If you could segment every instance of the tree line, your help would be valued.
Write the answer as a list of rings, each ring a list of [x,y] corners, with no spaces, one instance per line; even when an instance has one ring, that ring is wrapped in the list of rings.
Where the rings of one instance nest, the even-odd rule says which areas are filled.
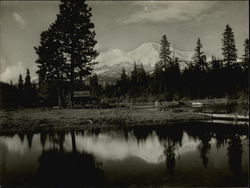
[[[230,26],[226,25],[222,40],[222,51],[223,59],[220,59],[213,56],[209,62],[203,50],[203,46],[199,37],[198,38],[192,59],[192,60],[185,69],[181,71],[180,66],[180,59],[173,57],[170,49],[170,45],[165,34],[161,40],[160,61],[155,64],[153,73],[146,73],[142,64],[138,64],[134,63],[134,67],[130,75],[126,73],[126,71],[123,67],[120,78],[115,84],[107,84],[103,86],[99,84],[99,87],[93,92],[102,97],[122,99],[142,100],[147,101],[152,98],[153,100],[157,99],[164,100],[196,99],[207,98],[224,97],[228,96],[233,98],[237,98],[241,95],[248,96],[248,75],[249,53],[249,39],[246,39],[244,43],[244,54],[240,61],[237,57],[237,51],[235,43],[234,34]],[[97,80],[96,74],[93,78]]]
[[[4,82],[0,82],[0,107],[4,108],[15,107],[35,107],[39,105],[38,91],[35,83],[31,83],[31,78],[29,69],[27,69],[26,72],[25,80],[23,80],[22,76],[20,73],[17,85],[13,85],[12,80],[10,84]]]
[[[97,74],[89,78],[89,85],[85,84],[84,80],[92,74],[98,52],[94,48],[96,44],[94,26],[91,20],[92,15],[91,8],[87,5],[85,1],[61,0],[58,13],[55,22],[51,24],[47,30],[42,32],[40,38],[40,44],[34,48],[38,57],[35,62],[38,68],[38,89],[28,83],[30,79],[28,70],[23,87],[22,80],[20,76],[18,87],[5,83],[1,83],[1,106],[36,106],[38,100],[40,105],[44,105],[64,107],[73,107],[73,92],[77,90],[89,90],[92,96],[112,99],[119,101],[126,99],[134,101],[145,100],[177,100],[185,98],[192,99],[210,97],[221,97],[228,96],[237,97],[238,92],[248,93],[248,75],[249,53],[249,41],[247,38],[244,44],[244,53],[241,63],[237,62],[237,51],[235,43],[234,34],[231,27],[227,24],[222,40],[222,51],[223,59],[212,57],[212,61],[208,61],[202,48],[202,43],[198,38],[192,61],[182,72],[180,69],[180,59],[173,57],[167,37],[164,35],[161,40],[160,61],[156,63],[152,73],[147,73],[142,64],[134,63],[134,67],[130,75],[123,68],[120,77],[115,84],[109,83],[104,86],[99,84]]]

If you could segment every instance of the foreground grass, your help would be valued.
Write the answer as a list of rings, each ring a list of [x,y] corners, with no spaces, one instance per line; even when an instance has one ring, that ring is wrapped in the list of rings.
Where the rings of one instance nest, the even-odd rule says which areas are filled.
[[[11,133],[14,133],[30,131],[34,132],[38,131],[63,130],[80,130],[96,128],[116,127],[125,126],[148,125],[173,124],[171,123],[194,121],[204,120],[208,117],[195,113],[190,109],[182,109],[177,112],[173,109],[169,109],[162,111],[157,110],[153,108],[144,109],[138,108],[139,109],[134,108],[99,109],[47,109],[37,108],[35,109],[21,109],[8,111],[4,110],[0,110],[0,135]]]

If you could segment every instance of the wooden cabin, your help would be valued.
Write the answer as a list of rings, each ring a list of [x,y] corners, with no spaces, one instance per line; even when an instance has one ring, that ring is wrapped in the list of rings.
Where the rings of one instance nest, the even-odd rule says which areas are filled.
[[[91,102],[91,96],[89,91],[74,91],[73,96],[73,105],[76,106],[83,106],[87,104],[90,104]]]
[[[73,106],[76,108],[86,107],[86,106],[98,104],[100,103],[100,100],[96,97],[91,96],[91,95],[89,91],[74,91],[73,98]]]

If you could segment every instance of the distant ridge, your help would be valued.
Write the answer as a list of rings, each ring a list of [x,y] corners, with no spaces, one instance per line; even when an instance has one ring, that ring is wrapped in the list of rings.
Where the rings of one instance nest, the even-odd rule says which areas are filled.
[[[143,64],[144,67],[147,72],[149,72],[153,71],[156,62],[159,61],[160,44],[156,43],[144,43],[132,51],[126,52],[119,49],[112,49],[105,52],[101,52],[97,58],[96,59],[99,63],[95,67],[94,72],[98,75],[106,76],[111,77],[118,77],[120,74],[123,66],[128,72],[132,71],[135,62],[139,64]],[[191,58],[193,54],[193,52],[187,51],[183,51],[176,49],[174,49],[175,55],[175,57],[178,57],[180,61],[180,66],[183,70],[186,66],[187,68],[187,63],[191,61]],[[171,51],[173,51],[173,47],[170,47]]]

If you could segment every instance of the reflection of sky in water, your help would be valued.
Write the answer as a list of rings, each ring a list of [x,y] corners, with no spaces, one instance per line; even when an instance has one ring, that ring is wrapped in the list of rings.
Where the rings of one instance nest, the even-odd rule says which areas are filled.
[[[106,182],[122,183],[117,180],[124,178],[123,183],[131,181],[133,185],[136,181],[144,182],[139,175],[143,173],[149,184],[155,181],[168,182],[166,178],[167,164],[167,148],[174,144],[172,139],[176,139],[173,149],[175,164],[173,168],[176,174],[172,181],[180,182],[184,179],[189,182],[197,181],[200,182],[206,181],[205,185],[213,185],[208,182],[211,181],[216,183],[221,182],[217,185],[227,185],[227,180],[231,178],[230,169],[237,171],[240,164],[244,172],[243,180],[238,180],[239,185],[244,185],[246,174],[248,171],[248,151],[249,145],[247,136],[240,136],[243,152],[239,155],[239,146],[237,140],[237,134],[232,137],[236,142],[218,133],[219,138],[213,133],[209,133],[205,131],[199,132],[185,132],[185,131],[177,133],[176,137],[172,135],[168,136],[164,133],[153,131],[149,131],[149,133],[136,135],[134,131],[128,131],[127,136],[121,131],[101,131],[97,133],[86,131],[82,133],[75,132],[76,150],[80,153],[89,153],[93,155],[97,163],[102,162],[101,168],[105,171]],[[40,134],[29,135],[15,135],[11,137],[0,136],[0,141],[0,185],[4,179],[6,182],[16,182],[20,183],[26,179],[22,176],[28,176],[27,174],[31,173],[31,179],[35,179],[37,169],[39,168],[39,158],[45,152],[55,148],[60,149],[59,138],[59,134],[47,134],[45,143],[42,145]],[[71,133],[66,133],[63,142],[63,149],[64,153],[72,153],[72,137]],[[217,147],[218,138],[224,140],[224,144]],[[235,144],[230,148],[231,162],[229,162],[229,142]]]
[[[163,158],[163,152],[164,148],[162,143],[159,141],[158,137],[154,132],[150,135],[149,135],[145,141],[139,143],[134,135],[130,134],[127,140],[122,136],[116,136],[111,134],[101,133],[98,135],[93,135],[87,132],[84,136],[80,135],[76,135],[76,141],[77,151],[81,152],[84,151],[92,154],[96,157],[101,159],[112,160],[122,160],[126,158],[131,156],[135,156],[140,158],[150,163],[155,163],[162,162]],[[32,140],[32,148],[29,148],[28,143],[27,136],[22,143],[18,135],[11,137],[0,137],[0,143],[6,145],[10,153],[14,152],[19,154],[21,156],[28,152],[37,153],[41,152],[43,149],[41,143],[39,134],[34,134]],[[182,146],[176,145],[176,154],[181,155],[191,151],[195,151],[198,147],[201,142],[190,137],[184,132],[182,140]],[[65,140],[63,144],[65,151],[72,151],[72,143],[70,134],[65,134]],[[47,137],[44,150],[55,147],[58,148],[58,145],[54,145]],[[212,144],[216,142],[216,139],[212,139],[208,142]],[[244,135],[243,141],[246,139]]]
[[[84,134],[84,136],[76,135],[76,141],[77,151],[81,152],[83,151],[94,154],[97,157],[101,159],[112,160],[122,160],[126,158],[131,156],[135,156],[140,158],[150,163],[155,163],[162,162],[163,158],[163,152],[164,148],[162,143],[159,140],[156,134],[153,131],[153,134],[149,135],[145,141],[138,143],[136,138],[130,134],[128,140],[121,136],[117,136],[101,133],[98,135]],[[40,142],[40,134],[34,134],[32,140],[32,149],[29,148],[27,138],[24,139],[23,144],[20,139],[16,134],[14,137],[0,137],[0,142],[7,146],[9,152],[13,152],[17,153],[21,156],[28,152],[38,153],[42,151],[42,146]],[[182,147],[177,145],[178,150],[178,154],[184,154],[185,152],[192,151],[196,150],[200,142],[194,141],[192,138],[191,140],[185,132],[182,141]],[[72,151],[72,145],[70,133],[65,136],[64,147],[65,151]],[[44,150],[46,150],[53,147],[53,143],[47,139],[45,145]],[[214,140],[209,141],[214,143]]]
[[[122,160],[126,158],[131,156],[135,156],[140,158],[150,163],[157,163],[163,160],[162,156],[164,148],[160,142],[157,136],[153,133],[152,135],[148,136],[145,141],[138,144],[136,138],[132,136],[128,141],[121,137],[110,137],[112,136],[102,134],[94,137],[90,136],[78,137],[77,140],[77,149],[82,150],[95,154],[94,155],[103,159],[116,160]],[[189,140],[187,134],[185,134],[182,142],[184,143],[182,147],[179,147],[179,153],[181,154],[190,151],[195,150],[199,143]]]

